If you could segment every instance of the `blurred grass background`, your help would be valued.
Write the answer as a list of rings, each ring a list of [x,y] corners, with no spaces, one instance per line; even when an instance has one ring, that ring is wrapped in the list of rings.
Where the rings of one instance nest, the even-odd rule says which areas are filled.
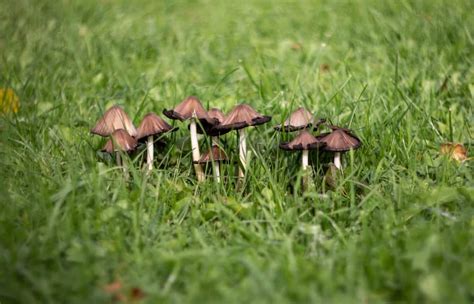
[[[19,113],[0,116],[0,303],[78,303],[111,302],[103,286],[120,280],[124,294],[135,286],[144,292],[143,302],[238,302],[273,303],[298,302],[369,303],[389,302],[470,303],[474,302],[474,199],[472,163],[459,164],[439,156],[439,143],[455,141],[472,148],[474,80],[473,56],[474,2],[461,0],[385,1],[241,1],[94,1],[0,0],[0,87],[14,89],[20,100]],[[166,149],[157,156],[157,168],[149,178],[139,170],[140,153],[133,158],[131,185],[126,184],[119,169],[98,152],[105,140],[89,136],[89,130],[107,107],[120,103],[137,124],[145,113],[171,107],[188,95],[198,95],[205,105],[230,110],[235,103],[246,102],[274,118],[271,124],[249,131],[252,160],[244,190],[235,190],[232,180],[218,187],[211,180],[198,187],[193,176],[186,126],[171,136]],[[313,155],[314,185],[304,196],[293,187],[299,178],[299,155],[278,150],[278,143],[292,136],[273,132],[272,127],[300,104],[339,125],[352,128],[364,143],[362,148],[344,157],[348,167],[326,199],[319,195],[324,189],[322,178],[329,155]],[[235,133],[222,137],[229,153],[236,150]],[[223,168],[230,175],[233,168]]]

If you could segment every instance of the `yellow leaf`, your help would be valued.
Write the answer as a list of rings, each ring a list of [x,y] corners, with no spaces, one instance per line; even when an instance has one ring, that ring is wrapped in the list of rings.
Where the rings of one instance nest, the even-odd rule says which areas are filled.
[[[13,90],[13,89],[9,88],[3,89],[5,88],[0,88],[0,112],[7,113],[11,112],[16,113],[18,112],[19,106],[19,99],[18,97]]]
[[[462,144],[458,143],[442,143],[440,149],[440,153],[444,155],[447,155],[453,159],[460,162],[467,160],[467,150]]]

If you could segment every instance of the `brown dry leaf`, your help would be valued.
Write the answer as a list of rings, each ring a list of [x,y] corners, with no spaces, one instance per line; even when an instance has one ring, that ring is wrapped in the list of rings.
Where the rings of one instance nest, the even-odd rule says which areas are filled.
[[[455,160],[459,162],[462,162],[468,159],[467,156],[467,150],[462,144],[458,143],[442,143],[440,149],[440,153],[443,155],[448,155],[450,158]]]
[[[291,49],[295,50],[299,50],[302,49],[302,45],[300,43],[296,42],[291,45]]]
[[[119,292],[122,288],[123,287],[122,283],[118,280],[117,280],[113,282],[108,284],[103,287],[103,290],[107,293],[113,294]]]
[[[133,287],[131,290],[130,295],[130,299],[133,301],[138,301],[144,298],[145,297],[145,293],[139,288],[137,287]]]
[[[117,280],[108,284],[103,287],[104,292],[112,296],[113,301],[116,302],[130,303],[134,303],[139,301],[145,297],[145,293],[139,287],[135,287],[131,288],[128,297],[127,294],[124,290],[124,286],[120,280]]]
[[[19,108],[19,99],[17,95],[15,93],[13,89],[9,88],[0,88],[0,112],[7,113],[14,112],[12,113],[17,113]]]
[[[103,289],[107,294],[111,295],[114,302],[126,302],[127,298],[122,292],[123,285],[122,285],[121,281],[117,280],[104,286]]]
[[[321,73],[326,73],[330,72],[330,68],[329,64],[323,63],[325,64],[321,64],[319,68]]]

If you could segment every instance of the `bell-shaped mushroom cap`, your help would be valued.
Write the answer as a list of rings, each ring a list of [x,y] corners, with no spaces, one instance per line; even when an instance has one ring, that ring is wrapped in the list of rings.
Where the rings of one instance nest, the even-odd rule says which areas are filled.
[[[246,104],[238,105],[229,113],[221,124],[215,126],[214,129],[221,131],[232,130],[236,130],[251,126],[259,125],[267,122],[271,120],[271,116],[266,116],[261,114],[257,112],[250,106]]]
[[[275,130],[282,131],[291,132],[311,127],[314,122],[314,118],[312,114],[304,108],[300,107],[295,111],[285,120],[283,124],[278,125],[274,127]]]
[[[216,123],[212,118],[210,118],[207,112],[202,105],[200,101],[197,97],[193,96],[189,96],[179,104],[175,108],[171,110],[163,110],[164,115],[171,119],[177,119],[183,121],[193,118],[194,112],[197,119],[199,119],[202,124],[213,125]]]
[[[326,144],[325,143],[321,141],[306,130],[302,130],[299,135],[289,142],[280,144],[280,148],[284,150],[310,150],[317,149],[324,146]]]
[[[347,151],[351,149],[358,149],[361,145],[361,141],[347,129],[334,126],[331,126],[332,132],[327,134],[323,134],[317,137],[327,145],[324,148],[325,151],[338,152],[343,152]]]
[[[127,131],[123,129],[118,129],[111,134],[111,138],[106,144],[102,150],[103,151],[110,153],[117,151],[123,151],[128,152],[133,150],[137,147],[138,143],[136,139],[129,135]]]
[[[141,139],[153,135],[159,135],[159,134],[171,131],[174,131],[178,128],[174,128],[165,121],[160,117],[154,113],[149,113],[144,116],[142,121],[137,130],[137,134],[136,138]]]
[[[216,123],[215,125],[211,126],[204,126],[204,131],[202,128],[198,128],[198,133],[204,133],[210,136],[217,136],[225,134],[231,131],[231,129],[225,130],[220,130],[216,129],[216,126],[220,125],[226,118],[225,114],[219,109],[215,108],[211,108],[208,112],[208,114]]]
[[[204,154],[202,156],[199,160],[194,162],[195,163],[201,164],[208,163],[213,161],[220,162],[224,162],[228,161],[227,155],[226,155],[225,151],[220,148],[216,145],[213,145],[209,151],[208,151]]]
[[[208,112],[209,117],[214,120],[215,124],[213,125],[203,124],[202,127],[200,126],[197,127],[197,133],[202,134],[206,134],[210,136],[216,136],[221,135],[228,132],[220,132],[214,129],[214,127],[218,125],[225,119],[225,115],[224,114],[220,109],[216,108],[211,108]]]
[[[110,136],[115,130],[122,129],[126,130],[130,135],[135,137],[137,135],[137,131],[128,115],[126,113],[120,106],[114,105],[104,113],[103,117],[99,120],[95,127],[90,132],[104,137]]]
[[[208,111],[208,115],[218,123],[216,124],[221,124],[225,119],[226,118],[225,115],[220,109],[216,108],[212,108]]]

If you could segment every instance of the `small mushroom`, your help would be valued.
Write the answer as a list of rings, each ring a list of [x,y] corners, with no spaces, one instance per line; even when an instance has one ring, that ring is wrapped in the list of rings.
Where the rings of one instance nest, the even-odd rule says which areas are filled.
[[[198,161],[200,158],[199,146],[198,142],[197,133],[196,121],[199,120],[200,125],[204,128],[208,128],[216,123],[212,118],[211,119],[204,108],[198,98],[194,96],[190,96],[184,100],[173,109],[171,110],[164,110],[163,113],[166,116],[171,119],[176,119],[182,121],[190,120],[190,130],[191,142],[193,161]],[[194,166],[196,174],[198,181],[203,181],[205,178],[202,168],[200,164],[195,164]]]
[[[206,164],[210,162],[212,163],[214,175],[215,175],[216,182],[219,183],[220,181],[220,170],[219,163],[228,161],[227,155],[226,155],[225,151],[221,149],[218,145],[213,145],[209,151],[208,151],[197,161],[194,163],[202,164]]]
[[[297,131],[303,129],[309,128],[313,125],[314,121],[313,114],[304,108],[300,107],[295,111],[285,120],[283,124],[278,125],[274,126],[274,130],[281,131],[290,132]]]
[[[305,170],[308,166],[309,150],[313,150],[318,149],[324,146],[326,144],[306,130],[304,130],[299,133],[299,135],[289,142],[280,144],[280,148],[284,150],[291,151],[302,151],[302,169]]]
[[[216,125],[220,125],[226,119],[225,115],[220,109],[216,108],[211,108],[208,112],[208,114],[211,118],[215,120],[216,124]],[[214,128],[214,126],[205,132],[208,134],[212,137],[212,143],[213,145],[218,144],[218,136],[223,134],[223,132],[220,132]]]
[[[342,169],[341,157],[341,153],[348,151],[352,149],[356,149],[360,147],[361,143],[360,139],[353,135],[349,129],[339,127],[335,126],[330,126],[333,132],[319,135],[318,138],[326,144],[324,148],[325,151],[335,152],[334,157],[334,164],[337,169]]]
[[[216,108],[211,108],[208,112],[208,114],[212,119],[216,120],[218,124],[222,123],[225,119],[226,117],[225,115],[220,109]]]
[[[177,130],[177,128],[174,128],[161,118],[154,113],[149,113],[144,116],[142,121],[137,130],[137,140],[147,139],[147,167],[150,172],[153,166],[154,142],[154,136],[158,136],[164,133]]]
[[[197,133],[200,134],[206,134],[212,137],[213,143],[215,139],[216,140],[219,135],[223,135],[231,130],[224,131],[215,129],[216,126],[222,123],[225,119],[225,115],[220,109],[216,108],[211,108],[207,113],[210,118],[213,119],[214,123],[213,125],[208,125],[204,126],[204,128],[200,126],[197,126]]]
[[[232,130],[237,130],[239,135],[239,157],[242,167],[239,167],[239,177],[242,178],[244,177],[247,164],[247,158],[246,137],[245,128],[250,126],[254,126],[258,125],[263,124],[271,120],[271,116],[266,116],[261,114],[257,112],[250,106],[246,104],[240,104],[235,107],[226,117],[221,124],[216,125],[213,129],[222,134],[228,132]]]
[[[116,161],[118,166],[122,166],[124,173],[127,173],[127,168],[125,163],[121,159],[121,152],[129,152],[133,150],[137,147],[138,143],[136,139],[129,135],[127,131],[123,129],[119,129],[114,131],[111,135],[111,139],[109,139],[103,148],[102,151],[109,153],[116,153]]]
[[[114,105],[104,113],[103,117],[99,120],[95,126],[91,131],[91,133],[104,137],[110,136],[115,130],[122,129],[127,130],[128,134],[134,137],[137,135],[137,131],[128,115],[126,113],[120,106]]]

